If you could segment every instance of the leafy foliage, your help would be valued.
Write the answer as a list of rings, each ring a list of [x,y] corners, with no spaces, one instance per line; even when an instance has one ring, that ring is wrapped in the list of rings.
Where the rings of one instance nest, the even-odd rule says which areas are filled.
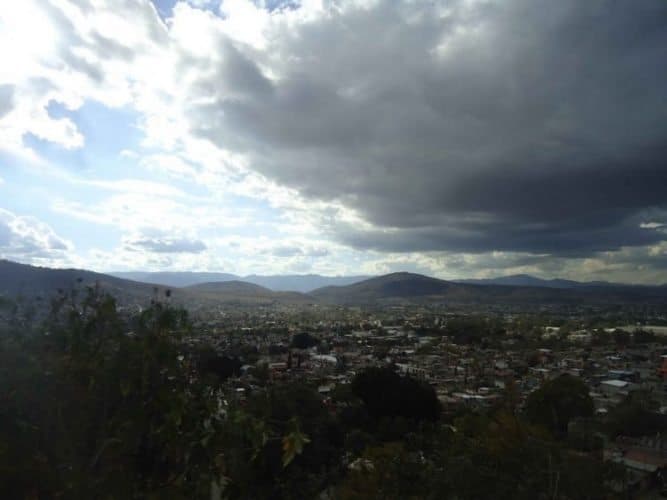
[[[2,433],[12,443],[2,454],[3,472],[16,479],[10,489],[19,497],[29,492],[43,496],[90,497],[96,492],[105,491],[111,496],[132,498],[141,493],[161,491],[177,499],[188,491],[201,489],[213,472],[209,455],[212,451],[192,444],[200,443],[207,433],[204,422],[210,422],[216,400],[192,382],[192,374],[180,354],[178,338],[190,329],[185,312],[156,303],[138,316],[127,321],[120,316],[112,298],[90,288],[81,302],[73,295],[62,295],[54,300],[48,331],[13,342],[4,340],[2,365],[10,368],[2,371]],[[34,482],[25,471],[37,471],[36,476],[48,480]]]
[[[196,363],[198,372],[203,376],[211,377],[217,382],[221,382],[233,376],[238,376],[241,372],[242,363],[238,357],[223,355],[216,352],[212,347],[207,346],[205,347],[200,347],[193,352],[194,362]]]
[[[569,421],[576,417],[589,417],[593,415],[594,407],[586,385],[579,379],[567,374],[565,374],[546,382],[528,397],[525,411],[528,418],[532,423],[543,426],[556,435],[564,435],[567,431]]]
[[[619,435],[630,436],[640,436],[653,435],[659,432],[663,432],[667,427],[667,417],[658,412],[659,403],[653,397],[653,395],[645,391],[633,391],[618,405],[611,410],[607,418],[606,427],[610,436],[615,437]]]
[[[440,404],[433,388],[427,384],[419,381],[408,376],[402,377],[390,369],[371,367],[356,375],[353,380],[351,386],[352,392],[362,400],[371,416],[376,418],[387,417],[401,417],[417,420],[436,420],[440,412]]]
[[[233,480],[242,481],[242,474],[230,479],[233,462],[248,453],[261,453],[263,442],[255,437],[263,424],[237,410],[221,408],[221,394],[201,377],[196,358],[188,357],[180,338],[192,334],[186,312],[158,302],[135,317],[121,317],[113,298],[89,288],[80,301],[76,293],[62,294],[55,299],[46,328],[31,334],[2,337],[0,353],[0,441],[0,475],[7,498],[40,497],[93,498],[102,492],[110,498],[187,498],[207,496],[213,488],[222,493]],[[288,445],[286,467],[306,448],[310,438],[298,429],[280,429],[284,434],[270,435],[277,443],[284,439]],[[235,449],[234,435],[239,432],[249,437]]]
[[[224,449],[221,455],[224,474],[227,481],[223,490],[224,498],[270,498],[281,499],[312,498],[336,479],[341,450],[342,439],[334,421],[315,392],[302,384],[287,384],[259,392],[250,397],[245,407],[232,407],[227,418],[228,424],[222,429]]]
[[[302,349],[308,349],[315,346],[319,344],[319,340],[306,332],[302,332],[294,335],[291,341],[291,346],[295,348]]]

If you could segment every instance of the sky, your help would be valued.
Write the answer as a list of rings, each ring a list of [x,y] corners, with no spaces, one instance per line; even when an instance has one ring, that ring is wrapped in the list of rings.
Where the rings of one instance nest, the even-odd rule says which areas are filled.
[[[0,5],[0,257],[36,265],[112,271],[133,270],[218,271],[245,274],[377,274],[405,270],[451,279],[527,273],[540,277],[667,284],[667,3],[663,0],[430,0],[272,1],[264,0],[23,0]]]

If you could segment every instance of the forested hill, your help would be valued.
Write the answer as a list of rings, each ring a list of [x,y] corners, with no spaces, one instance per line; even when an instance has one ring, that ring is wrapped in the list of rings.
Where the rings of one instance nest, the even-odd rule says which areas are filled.
[[[276,292],[254,284],[236,281],[205,283],[187,287],[169,287],[148,283],[143,283],[95,272],[77,269],[56,269],[32,266],[0,260],[0,296],[11,298],[21,297],[27,299],[48,299],[59,293],[89,286],[98,286],[103,290],[110,293],[121,303],[133,303],[145,304],[158,295],[164,295],[168,289],[173,302],[187,307],[193,305],[213,305],[217,303],[236,304],[240,305],[290,303],[307,303],[316,300],[311,296],[296,292]]]
[[[78,269],[56,269],[26,265],[0,259],[0,294],[10,297],[39,298],[48,298],[61,291],[66,291],[83,286],[96,284],[120,298],[150,297],[155,291],[154,285],[126,280],[104,274]]]
[[[667,287],[610,286],[604,287],[591,286],[572,289],[529,286],[495,285],[472,284],[447,281],[411,273],[400,272],[381,276],[343,287],[326,287],[313,291],[312,295],[323,301],[345,304],[362,304],[392,301],[422,302],[427,301],[446,301],[466,303],[510,303],[514,304],[557,303],[580,303],[615,304],[645,302],[664,302],[667,298]]]

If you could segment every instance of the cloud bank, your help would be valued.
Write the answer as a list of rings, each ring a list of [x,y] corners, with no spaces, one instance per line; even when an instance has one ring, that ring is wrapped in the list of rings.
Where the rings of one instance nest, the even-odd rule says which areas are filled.
[[[145,151],[131,152],[143,168],[200,183],[215,197],[227,192],[262,200],[281,213],[285,241],[274,244],[269,254],[276,258],[331,258],[340,246],[365,254],[367,262],[387,259],[380,267],[409,259],[442,271],[457,265],[535,270],[540,273],[606,269],[616,272],[663,272],[667,216],[667,29],[667,4],[660,0],[633,2],[561,0],[455,0],[428,2],[306,2],[269,7],[244,0],[176,3],[171,10],[158,9],[146,0],[103,2],[52,0],[0,15],[6,42],[23,42],[14,56],[15,66],[0,73],[0,146],[30,157],[24,138],[28,133],[70,149],[85,148],[85,138],[72,119],[48,115],[52,101],[74,110],[90,99],[111,107],[126,106],[138,111]],[[219,248],[196,233],[184,239],[125,239],[129,246],[153,253],[200,253]],[[44,28],[33,40],[6,28],[31,19]],[[310,249],[290,247],[288,238],[314,236],[322,242]],[[142,194],[117,194],[112,200],[132,196],[146,200]],[[112,202],[98,204],[98,209],[114,211]]]
[[[72,250],[72,244],[55,233],[52,228],[41,221],[32,217],[20,216],[0,208],[0,258],[10,259],[25,260],[35,263],[43,263],[47,264],[66,258],[68,252]]]

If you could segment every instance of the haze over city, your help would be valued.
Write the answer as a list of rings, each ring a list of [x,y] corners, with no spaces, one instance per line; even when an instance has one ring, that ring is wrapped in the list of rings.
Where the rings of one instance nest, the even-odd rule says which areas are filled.
[[[190,0],[37,1],[3,2],[0,11],[0,257],[34,265],[84,268],[98,271],[161,270],[272,274],[377,275],[402,269],[447,279],[526,273],[540,277],[656,284],[667,282],[667,126],[667,37],[664,2],[461,0],[427,2]]]

